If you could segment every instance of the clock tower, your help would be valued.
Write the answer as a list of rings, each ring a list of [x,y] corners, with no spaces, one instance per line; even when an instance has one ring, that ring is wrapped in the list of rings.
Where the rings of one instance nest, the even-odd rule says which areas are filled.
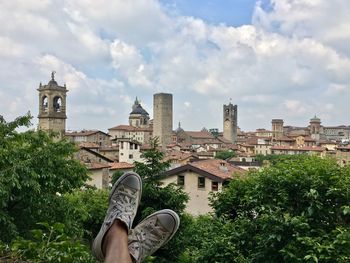
[[[237,141],[237,132],[238,128],[237,121],[237,105],[232,105],[230,102],[228,105],[224,105],[223,108],[223,137],[228,140],[232,143],[236,143]]]
[[[39,94],[39,113],[38,118],[39,120],[38,129],[57,133],[57,138],[63,138],[65,134],[66,126],[66,118],[67,120],[66,111],[66,94],[68,90],[66,89],[66,85],[62,86],[59,86],[54,78],[55,72],[53,71],[51,75],[51,79],[46,86],[40,83],[38,90]]]

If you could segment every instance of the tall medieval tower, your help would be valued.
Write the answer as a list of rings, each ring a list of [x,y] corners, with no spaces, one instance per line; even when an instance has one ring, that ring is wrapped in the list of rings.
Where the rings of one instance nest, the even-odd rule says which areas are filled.
[[[224,105],[223,108],[223,137],[233,143],[237,143],[237,132],[238,128],[237,119],[237,105],[232,105],[230,102],[229,105]]]
[[[55,72],[52,72],[50,80],[47,85],[42,85],[41,82],[38,89],[39,93],[39,114],[38,116],[39,120],[38,129],[58,133],[58,138],[63,138],[65,133],[66,127],[66,118],[67,120],[66,111],[66,95],[67,91],[66,86],[59,86],[54,78]]]
[[[153,104],[153,137],[159,137],[159,142],[163,149],[165,149],[167,145],[172,142],[173,122],[173,99],[172,94],[163,93],[154,94]]]
[[[272,119],[272,123],[271,121],[272,127],[272,135],[273,139],[278,139],[283,137],[283,127],[284,123],[283,119]]]

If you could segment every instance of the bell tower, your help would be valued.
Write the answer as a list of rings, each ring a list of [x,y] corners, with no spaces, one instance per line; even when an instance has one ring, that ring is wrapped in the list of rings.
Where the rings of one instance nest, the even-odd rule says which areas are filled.
[[[237,132],[238,128],[237,121],[237,105],[232,105],[232,103],[229,103],[229,105],[224,105],[223,108],[223,137],[228,140],[232,143],[236,143],[237,141]]]
[[[39,94],[39,113],[38,118],[39,120],[38,129],[58,133],[58,137],[63,138],[65,134],[66,126],[66,118],[67,120],[66,111],[66,95],[67,91],[65,83],[64,86],[59,86],[55,80],[55,72],[53,71],[51,75],[51,79],[46,86],[40,83],[38,90]]]

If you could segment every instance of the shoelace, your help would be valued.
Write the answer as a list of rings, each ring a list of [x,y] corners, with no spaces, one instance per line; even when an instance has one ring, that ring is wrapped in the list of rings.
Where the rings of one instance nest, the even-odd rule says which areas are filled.
[[[129,249],[132,249],[134,255],[139,260],[143,259],[146,255],[151,254],[160,247],[163,242],[167,237],[169,233],[161,226],[153,220],[147,224],[143,226],[138,230],[133,232],[131,246],[129,246]]]
[[[122,185],[117,191],[118,195],[113,197],[111,202],[114,202],[113,206],[109,209],[113,210],[109,213],[109,217],[106,221],[106,226],[108,227],[113,223],[114,219],[118,217],[119,218],[123,221],[130,224],[132,219],[133,218],[135,213],[136,197],[135,192],[137,192],[132,190],[133,189],[126,188]]]

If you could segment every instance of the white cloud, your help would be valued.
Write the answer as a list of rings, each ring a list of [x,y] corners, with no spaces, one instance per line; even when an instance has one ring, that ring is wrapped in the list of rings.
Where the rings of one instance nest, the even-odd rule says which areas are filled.
[[[174,122],[181,121],[184,129],[199,129],[203,127],[221,127],[222,104],[227,103],[230,97],[239,108],[239,126],[245,130],[260,127],[269,127],[271,119],[277,117],[285,119],[286,124],[303,125],[316,113],[325,118],[322,123],[333,122],[343,123],[349,120],[337,113],[346,110],[348,106],[350,83],[349,14],[350,2],[346,0],[323,1],[319,0],[272,0],[269,10],[264,10],[261,4],[257,4],[253,19],[253,24],[234,27],[222,24],[214,25],[200,19],[169,14],[157,0],[111,1],[78,0],[74,1],[42,0],[0,2],[0,54],[2,61],[0,68],[1,95],[0,111],[12,117],[31,109],[34,113],[37,108],[37,94],[35,89],[40,81],[47,80],[52,69],[58,72],[56,76],[60,84],[66,82],[69,90],[68,97],[68,123],[71,128],[107,128],[120,123],[126,123],[135,96],[144,100],[143,105],[152,113],[152,94],[156,92],[170,92],[174,94]],[[19,103],[19,93],[25,95]]]
[[[0,48],[1,46],[0,53],[0,57],[17,57],[22,56],[25,48],[21,45],[15,42],[9,38],[7,37],[1,37],[0,35]]]

